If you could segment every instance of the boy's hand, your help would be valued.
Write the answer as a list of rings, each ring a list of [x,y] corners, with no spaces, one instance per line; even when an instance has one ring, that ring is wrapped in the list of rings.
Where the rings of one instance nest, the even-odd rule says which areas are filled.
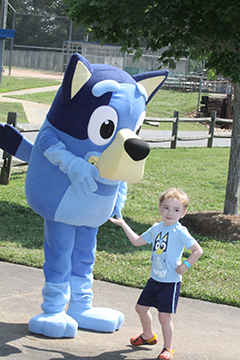
[[[192,253],[191,254],[187,260],[187,262],[190,266],[191,267],[201,256],[203,252],[201,247],[197,242],[188,249],[190,249]],[[187,266],[184,262],[180,264],[179,263],[175,271],[181,275],[185,275],[183,274],[188,270],[189,266]]]
[[[176,269],[176,272],[181,275],[183,276],[186,271],[187,270],[188,270],[187,266],[183,263],[179,265],[178,265]]]
[[[124,221],[122,218],[114,218],[112,217],[108,219],[110,220],[110,221],[116,225],[121,226],[123,225]]]
[[[147,244],[147,243],[143,238],[133,231],[129,225],[121,218],[116,218],[110,217],[109,220],[113,223],[121,227],[123,227],[122,228],[130,241],[134,246],[141,246]]]

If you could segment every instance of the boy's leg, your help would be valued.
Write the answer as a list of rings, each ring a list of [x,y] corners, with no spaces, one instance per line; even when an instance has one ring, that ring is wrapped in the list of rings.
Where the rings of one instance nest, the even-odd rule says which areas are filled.
[[[141,335],[144,340],[149,340],[153,338],[154,334],[152,324],[152,316],[149,310],[149,307],[136,304],[136,306],[135,308],[137,313],[138,313],[142,326],[143,331],[142,335]]]
[[[147,283],[138,300],[135,309],[139,316],[142,326],[143,331],[141,335],[135,336],[130,339],[131,345],[155,345],[158,341],[157,335],[153,333],[152,320],[152,316],[150,312],[150,307],[157,307],[158,301],[156,297],[156,287],[159,283],[150,278]]]
[[[172,350],[172,343],[174,328],[172,320],[171,315],[170,313],[164,313],[160,312],[159,311],[158,316],[162,329],[162,331],[164,343],[163,348],[168,348],[166,349]]]
[[[181,282],[176,283],[162,283],[158,294],[159,301],[158,310],[159,311],[158,316],[162,329],[164,344],[163,348],[169,349],[173,353],[172,348],[172,344],[174,328],[171,316],[172,313],[176,313],[179,296],[181,284]],[[172,356],[171,358],[173,358],[173,354]],[[161,357],[164,358],[166,357]]]

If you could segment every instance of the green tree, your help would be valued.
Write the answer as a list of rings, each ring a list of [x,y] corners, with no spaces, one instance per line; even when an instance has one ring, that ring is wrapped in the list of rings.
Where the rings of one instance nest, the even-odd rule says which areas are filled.
[[[141,0],[130,0],[126,1],[112,0],[64,0],[67,15],[77,24],[82,22],[89,33],[93,32],[95,37],[111,44],[121,44],[123,51],[135,50],[135,57],[139,58],[141,54],[141,48],[143,44],[153,51],[165,48],[165,50],[159,59],[160,62],[174,66],[173,59],[178,60],[182,57],[191,55],[192,59],[206,58],[206,67],[227,78],[232,82],[234,89],[234,106],[233,125],[228,176],[224,208],[224,214],[238,214],[239,204],[240,160],[240,20],[240,4],[239,0]]]
[[[7,19],[8,23],[8,28],[12,28],[13,16],[13,12],[12,7],[15,11],[15,25],[16,33],[14,39],[14,45],[46,47],[62,48],[63,42],[69,39],[70,23],[70,19],[65,16],[63,0],[58,0],[50,3],[49,0],[28,0],[24,1],[14,0],[10,0],[9,2],[11,6],[8,7],[8,15]],[[84,36],[83,26],[77,28],[73,27],[72,30],[72,40],[83,40]]]

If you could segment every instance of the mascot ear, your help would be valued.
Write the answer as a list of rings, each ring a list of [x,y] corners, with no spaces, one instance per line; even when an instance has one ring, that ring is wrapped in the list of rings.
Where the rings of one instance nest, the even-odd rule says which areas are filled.
[[[67,103],[76,95],[90,78],[92,74],[91,69],[91,64],[83,57],[77,53],[73,54],[70,60],[65,73],[62,85],[61,96],[63,103]]]
[[[148,99],[147,103],[149,102],[162,85],[166,79],[170,71],[166,70],[159,70],[161,71],[156,71],[134,75],[133,76],[133,77],[136,81],[145,87],[148,97]]]

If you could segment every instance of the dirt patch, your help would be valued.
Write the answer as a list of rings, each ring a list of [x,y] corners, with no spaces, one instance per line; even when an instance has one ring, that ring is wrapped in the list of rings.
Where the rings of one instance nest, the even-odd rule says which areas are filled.
[[[222,213],[218,212],[193,212],[191,213],[187,213],[185,217],[181,221],[182,224],[195,233],[200,234],[204,236],[211,236],[221,240],[230,241],[240,241],[240,216],[226,215]]]
[[[189,118],[197,118],[196,111],[196,109],[193,109],[192,111],[185,113],[185,116]]]
[[[216,120],[215,127],[215,132],[230,132],[232,131],[231,126],[229,123],[218,123]],[[184,114],[186,115],[185,116],[189,118],[197,118],[201,119],[201,117],[196,116],[196,109]],[[205,122],[201,121],[201,122],[198,123],[209,130],[209,122]]]

